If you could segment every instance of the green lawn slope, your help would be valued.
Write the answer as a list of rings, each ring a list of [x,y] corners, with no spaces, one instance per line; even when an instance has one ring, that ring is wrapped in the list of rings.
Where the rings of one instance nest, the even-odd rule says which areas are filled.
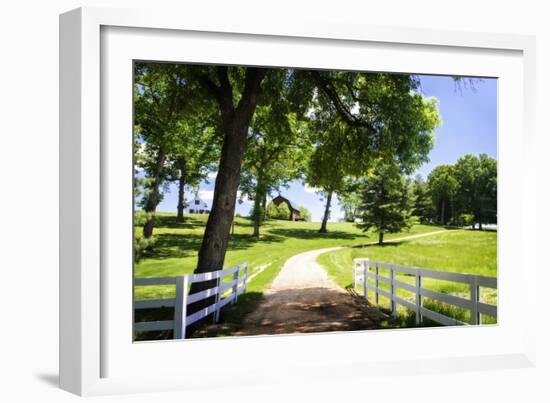
[[[318,261],[328,272],[331,278],[343,287],[350,287],[352,282],[352,262],[354,258],[366,257],[374,261],[445,271],[483,275],[493,277],[497,277],[497,233],[488,231],[477,231],[457,229],[446,231],[442,233],[419,238],[390,243],[382,246],[376,245],[370,245],[366,247],[345,249],[319,255]],[[424,279],[423,287],[437,291],[469,298],[469,289],[467,285],[432,279]],[[431,300],[425,298],[425,306],[429,308],[464,321],[469,321],[469,311]],[[399,316],[400,326],[410,326],[414,324],[413,316],[404,308],[400,307]],[[496,290],[481,288],[482,301],[496,305],[497,295]],[[398,275],[399,280],[414,284],[414,276]],[[413,294],[406,291],[399,290],[398,294],[402,297],[414,301]],[[385,298],[380,296],[380,306],[388,308],[390,302]],[[495,323],[494,318],[484,316],[483,323]],[[390,289],[386,284],[381,282],[382,289]],[[381,275],[388,276],[387,271],[382,270]]]

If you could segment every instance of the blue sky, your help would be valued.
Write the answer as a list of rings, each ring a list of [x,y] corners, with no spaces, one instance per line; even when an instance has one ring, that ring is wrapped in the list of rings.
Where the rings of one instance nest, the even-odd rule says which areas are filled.
[[[433,168],[439,165],[453,163],[460,157],[466,154],[476,154],[485,153],[497,159],[497,79],[486,79],[474,82],[475,91],[468,85],[463,85],[461,91],[451,78],[443,76],[420,76],[422,93],[426,96],[432,96],[438,98],[442,125],[436,131],[435,144],[429,155],[430,161],[421,166],[416,173],[426,178]],[[312,221],[320,221],[324,210],[324,206],[320,196],[312,189],[297,181],[291,183],[289,189],[281,189],[280,193],[291,200],[308,208],[312,213]],[[170,212],[175,212],[177,203],[177,188],[175,184],[169,188],[157,211]],[[209,180],[202,183],[200,187],[199,196],[208,203],[211,203],[213,193],[215,176],[213,174]],[[333,201],[333,206],[331,210],[331,222],[343,217],[343,212],[339,205],[338,200]],[[246,200],[237,206],[236,214],[247,215],[251,209],[252,203]],[[186,199],[189,200],[194,196],[188,192]]]

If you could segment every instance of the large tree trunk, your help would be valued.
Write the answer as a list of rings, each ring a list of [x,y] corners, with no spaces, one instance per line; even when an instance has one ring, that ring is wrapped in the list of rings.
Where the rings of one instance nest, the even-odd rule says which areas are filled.
[[[445,199],[442,199],[441,206],[441,225],[445,225]]]
[[[329,191],[327,195],[327,197],[325,209],[322,222],[321,229],[320,227],[319,233],[326,233],[327,231],[327,224],[330,213],[330,209],[332,196],[333,192]]]
[[[212,207],[206,226],[201,247],[199,251],[197,267],[193,273],[204,273],[223,269],[225,256],[235,209],[236,198],[240,179],[241,166],[245,148],[249,125],[257,104],[262,81],[266,74],[266,70],[255,68],[247,68],[245,84],[241,98],[236,108],[233,107],[233,95],[227,74],[227,68],[219,67],[220,86],[212,90],[215,94],[220,107],[224,137],[218,171],[216,179]],[[215,287],[218,280],[211,280],[192,284],[190,292],[191,294]],[[214,298],[207,298],[196,303],[189,305],[188,310],[190,314],[214,303]],[[189,329],[190,334],[194,331],[195,325]]]
[[[155,218],[154,214],[158,205],[160,197],[161,173],[165,160],[165,152],[163,148],[160,148],[158,153],[156,162],[155,166],[154,179],[149,190],[149,193],[147,197],[147,202],[144,207],[144,211],[151,214],[145,223],[143,229],[143,237],[148,238],[152,237],[155,222]]]
[[[184,196],[185,178],[185,169],[183,163],[180,170],[180,174],[178,186],[178,198],[177,213],[176,222],[180,223],[184,223],[184,216],[185,200]]]

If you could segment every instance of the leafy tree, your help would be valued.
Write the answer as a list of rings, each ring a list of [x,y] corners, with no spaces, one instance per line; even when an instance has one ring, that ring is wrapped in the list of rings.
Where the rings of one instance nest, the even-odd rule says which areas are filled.
[[[269,202],[266,209],[266,217],[276,220],[289,220],[290,216],[290,210],[286,203],[282,203],[277,206],[274,202]],[[254,215],[254,208],[252,208],[252,215]]]
[[[411,183],[412,191],[414,200],[412,214],[420,219],[421,222],[429,222],[433,218],[435,213],[433,201],[431,196],[430,191],[428,184],[420,175],[416,175]]]
[[[288,100],[281,98],[269,105],[258,107],[253,119],[243,164],[243,172],[241,176],[241,192],[254,201],[252,217],[254,221],[254,236],[259,239],[260,233],[260,227],[265,216],[266,202],[268,195],[291,181],[300,177],[303,170],[303,163],[311,146],[307,138],[300,129],[295,114],[290,111]]]
[[[343,130],[345,130],[345,126],[341,121],[337,121],[325,130],[318,133],[318,142],[309,160],[307,171],[307,181],[310,186],[322,189],[323,196],[325,201],[325,208],[319,233],[327,233],[327,223],[330,216],[330,212],[333,195],[343,189],[345,183],[344,180],[346,173],[346,156],[342,151],[342,143],[344,139]]]
[[[142,198],[139,204],[146,213],[150,213],[143,226],[143,237],[148,238],[152,237],[155,220],[155,211],[162,198],[162,187],[169,174],[167,163],[168,155],[177,135],[179,122],[188,110],[189,102],[187,83],[181,77],[181,67],[177,65],[148,63],[135,63],[134,68],[135,72],[134,93],[135,121],[134,140],[139,149],[139,157],[136,163],[144,175],[140,183],[143,189]]]
[[[378,243],[383,245],[384,233],[396,233],[411,227],[411,205],[410,194],[407,184],[396,163],[384,163],[382,162],[375,167],[372,175],[368,178],[362,191],[362,221],[357,225],[365,231],[372,229],[379,234]]]
[[[290,218],[290,210],[287,204],[285,203],[281,203],[277,208],[278,213],[276,218],[282,220],[289,220]]]
[[[450,219],[458,213],[457,209],[455,208],[456,200],[459,184],[455,174],[455,167],[452,165],[439,165],[428,175],[428,185],[433,202],[436,207],[437,215],[441,224],[444,225],[448,223]]]
[[[270,202],[267,207],[267,217],[271,218],[272,219],[285,220],[289,220],[290,215],[290,211],[286,203],[282,203],[277,206],[274,202]],[[254,214],[254,208],[251,213]]]
[[[460,225],[470,226],[474,227],[475,223],[475,219],[473,215],[468,213],[464,213],[460,215]]]
[[[200,113],[196,113],[191,117],[185,119],[178,122],[177,130],[174,141],[170,148],[168,159],[170,172],[169,180],[177,182],[178,186],[178,198],[176,222],[184,222],[185,194],[185,187],[198,188],[200,182],[206,178],[209,172],[213,171],[216,163],[219,158],[219,133],[217,133],[216,128],[212,126],[208,116]]]
[[[311,222],[312,216],[310,210],[308,209],[304,206],[299,206],[298,209],[300,212],[300,216],[301,220],[308,222]]]
[[[462,213],[472,214],[474,222],[478,223],[479,229],[482,229],[482,222],[496,222],[497,192],[497,167],[496,160],[485,154],[481,154],[478,156],[468,154],[460,158],[455,165],[454,173],[458,183],[457,200],[458,207]]]
[[[147,238],[143,237],[143,234],[136,233],[134,236],[134,262],[139,262],[153,247],[157,239],[153,236]],[[139,226],[143,226],[151,217],[152,213],[147,213],[143,211],[136,211],[134,218],[134,225]]]
[[[307,181],[310,185],[322,189],[326,196],[325,212],[320,232],[325,232],[333,193],[345,193],[346,181],[350,177],[359,178],[369,173],[375,161],[384,160],[395,160],[403,171],[410,173],[422,163],[427,161],[427,155],[433,145],[433,131],[440,123],[437,100],[423,97],[418,90],[418,79],[408,75],[336,72],[316,72],[321,75],[321,81],[333,89],[324,96],[317,97],[314,109],[310,115],[311,129],[319,135],[308,168]],[[335,97],[339,90],[346,94],[337,101]],[[341,107],[346,110],[348,114],[342,114]]]
[[[203,97],[213,102],[222,141],[211,211],[209,215],[198,256],[198,262],[194,273],[201,273],[223,269],[226,251],[235,209],[240,178],[242,161],[245,150],[250,124],[262,92],[262,83],[268,73],[268,69],[251,67],[207,66],[188,66],[188,80],[198,84],[201,91],[194,94],[194,98]],[[194,293],[216,286],[215,280],[192,284],[190,293]],[[213,298],[208,298],[188,307],[190,314],[213,303]]]
[[[359,191],[365,179],[363,178],[346,178],[344,188],[338,195],[341,206],[344,211],[344,217],[345,221],[350,222],[355,222],[356,219],[360,217],[361,195]]]
[[[278,214],[278,209],[276,205],[272,202],[271,202],[267,205],[266,209],[265,214],[267,218],[271,218],[273,219],[277,218]],[[254,208],[252,208],[251,215],[251,217],[254,217]]]

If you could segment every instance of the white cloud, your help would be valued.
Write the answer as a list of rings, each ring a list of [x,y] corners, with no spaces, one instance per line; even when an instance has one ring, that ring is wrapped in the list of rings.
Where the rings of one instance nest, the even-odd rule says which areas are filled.
[[[212,179],[216,178],[217,174],[217,172],[211,172],[207,174],[208,179],[209,178]]]

